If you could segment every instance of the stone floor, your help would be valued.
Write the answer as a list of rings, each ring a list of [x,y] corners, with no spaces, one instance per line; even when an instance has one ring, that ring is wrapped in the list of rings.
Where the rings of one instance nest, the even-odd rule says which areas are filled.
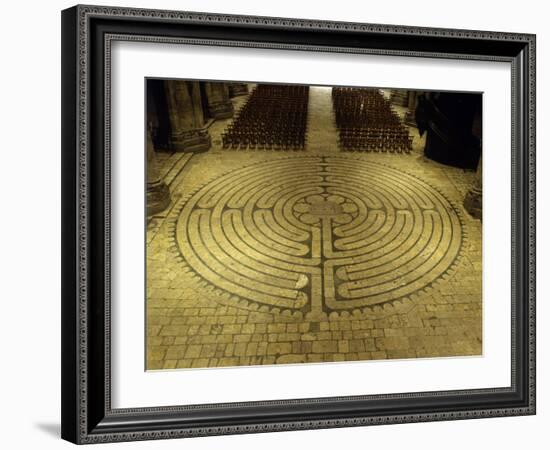
[[[339,152],[329,89],[311,87],[307,145],[305,151],[222,150],[220,134],[231,120],[213,122],[209,129],[213,139],[213,149],[201,154],[160,154],[159,161],[173,197],[170,209],[150,219],[147,231],[147,369],[158,369],[451,356],[480,355],[482,348],[481,255],[481,224],[464,211],[461,203],[475,173],[438,164],[422,157],[423,141],[411,127],[414,151],[410,154]],[[236,109],[244,103],[245,97],[236,98]]]

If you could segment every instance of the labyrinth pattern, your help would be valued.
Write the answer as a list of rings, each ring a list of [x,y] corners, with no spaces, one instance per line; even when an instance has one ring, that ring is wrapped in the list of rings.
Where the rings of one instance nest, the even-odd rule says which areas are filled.
[[[290,158],[258,163],[232,171],[202,186],[181,203],[175,232],[178,250],[190,269],[238,305],[247,308],[302,315],[311,320],[321,320],[331,313],[358,310],[362,311],[400,299],[428,286],[442,276],[454,265],[463,241],[461,220],[457,211],[440,192],[425,182],[391,167],[353,158],[312,156]]]

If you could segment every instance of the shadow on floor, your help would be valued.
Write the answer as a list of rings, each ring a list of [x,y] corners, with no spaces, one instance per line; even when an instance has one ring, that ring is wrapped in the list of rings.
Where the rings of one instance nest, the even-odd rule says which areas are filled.
[[[37,428],[46,434],[58,438],[61,436],[61,425],[58,423],[38,423],[34,425],[37,427],[35,428]]]

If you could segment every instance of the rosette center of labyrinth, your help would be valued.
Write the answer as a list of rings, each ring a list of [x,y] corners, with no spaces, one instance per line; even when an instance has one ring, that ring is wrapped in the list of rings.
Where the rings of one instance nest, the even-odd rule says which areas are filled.
[[[204,185],[182,202],[175,233],[180,254],[192,271],[217,289],[220,298],[244,308],[323,316],[330,312],[370,308],[404,298],[428,286],[447,272],[455,262],[462,246],[462,225],[457,211],[443,195],[424,181],[393,168],[367,161],[340,157],[294,157],[259,163],[235,170]]]

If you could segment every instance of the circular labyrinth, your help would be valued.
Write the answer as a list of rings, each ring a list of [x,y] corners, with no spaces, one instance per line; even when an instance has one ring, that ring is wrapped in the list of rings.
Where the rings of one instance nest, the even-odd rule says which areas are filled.
[[[462,245],[462,225],[457,211],[442,194],[425,182],[392,168],[359,159],[335,157],[295,157],[260,163],[235,170],[201,187],[181,205],[175,234],[181,255],[192,270],[212,285],[228,294],[227,298],[240,306],[302,313],[312,316],[348,310],[369,308],[403,298],[427,286],[443,275],[454,263]]]

